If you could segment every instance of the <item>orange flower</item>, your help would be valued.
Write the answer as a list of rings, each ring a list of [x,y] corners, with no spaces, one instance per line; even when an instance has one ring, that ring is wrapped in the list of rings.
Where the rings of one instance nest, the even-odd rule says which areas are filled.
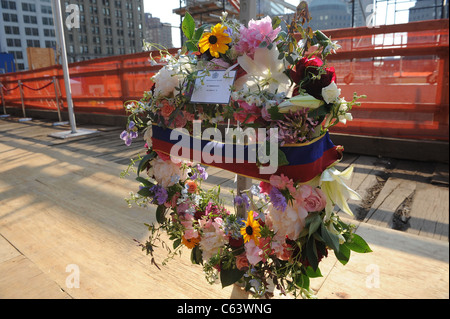
[[[175,107],[171,105],[165,99],[163,102],[163,105],[161,109],[161,115],[166,118],[168,118],[172,113],[175,109]]]
[[[191,249],[195,247],[200,241],[200,237],[197,237],[188,239],[183,236],[182,238],[182,242],[187,248]]]
[[[187,189],[190,194],[191,192],[191,194],[196,192],[198,187],[197,186],[196,182],[191,180],[188,180],[186,183]]]

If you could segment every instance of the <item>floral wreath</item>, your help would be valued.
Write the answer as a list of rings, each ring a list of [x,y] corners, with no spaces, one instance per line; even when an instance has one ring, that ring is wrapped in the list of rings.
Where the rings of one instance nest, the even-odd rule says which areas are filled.
[[[258,21],[252,20],[245,26],[223,14],[220,24],[213,26],[204,25],[196,29],[194,19],[187,12],[181,27],[187,39],[181,51],[174,55],[156,45],[147,44],[147,48],[157,48],[161,52],[157,58],[150,55],[150,63],[163,66],[152,78],[154,85],[139,101],[129,101],[124,104],[130,114],[127,127],[120,136],[128,146],[141,130],[146,143],[146,155],[133,160],[125,174],[137,164],[137,179],[141,187],[127,200],[141,206],[156,205],[156,224],[148,225],[150,232],[149,241],[139,244],[150,255],[162,240],[160,234],[165,231],[173,245],[162,244],[170,253],[163,263],[180,252],[183,247],[190,249],[192,263],[202,265],[207,281],[213,284],[218,278],[224,287],[238,282],[256,296],[270,296],[269,285],[273,284],[282,293],[291,293],[296,297],[314,297],[309,278],[322,276],[318,265],[331,249],[342,264],[348,263],[351,251],[362,253],[371,251],[366,242],[354,232],[354,226],[344,223],[333,210],[336,204],[342,211],[352,215],[347,199],[360,199],[358,194],[345,185],[344,181],[350,178],[353,166],[340,173],[332,164],[308,182],[299,182],[283,174],[272,174],[269,179],[234,196],[231,206],[245,208],[246,216],[240,217],[228,209],[219,187],[207,189],[201,185],[208,177],[208,171],[200,164],[184,158],[175,158],[153,147],[152,126],[170,129],[183,128],[191,130],[193,120],[201,121],[205,127],[217,127],[220,123],[237,124],[242,127],[276,127],[279,131],[279,145],[308,143],[324,135],[332,125],[352,119],[349,112],[359,97],[355,94],[352,101],[348,102],[340,96],[334,68],[326,65],[326,57],[340,47],[321,32],[302,27],[310,18],[305,10],[298,10],[292,23],[286,25],[288,32],[282,31],[282,19],[266,17]],[[189,101],[201,72],[232,69],[237,71],[236,81],[231,88],[230,103],[201,105]],[[302,40],[297,42],[293,32],[300,33]]]

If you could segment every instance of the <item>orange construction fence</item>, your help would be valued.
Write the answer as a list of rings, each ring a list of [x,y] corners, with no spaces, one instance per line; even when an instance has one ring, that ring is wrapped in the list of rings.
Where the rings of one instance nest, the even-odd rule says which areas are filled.
[[[361,99],[362,105],[353,108],[352,113],[355,120],[333,127],[333,132],[386,137],[441,140],[449,141],[449,98],[448,94],[449,70],[449,19],[443,19],[374,27],[362,27],[324,31],[328,36],[342,46],[336,53],[328,57],[328,63],[336,69],[338,86],[342,91],[341,96],[351,99],[354,93],[367,95],[366,99]],[[128,100],[141,98],[143,93],[151,88],[152,84],[150,78],[159,70],[160,66],[152,66],[149,61],[149,52],[110,57],[68,64],[75,112],[126,115],[122,104]],[[56,78],[56,92],[63,103],[62,110],[66,110],[65,89],[61,66],[55,66],[34,70],[0,75],[0,81],[3,86],[3,96],[7,107],[22,108],[22,97],[26,109],[57,110],[55,95],[55,86],[51,79]],[[157,56],[158,52],[153,52],[152,56]]]

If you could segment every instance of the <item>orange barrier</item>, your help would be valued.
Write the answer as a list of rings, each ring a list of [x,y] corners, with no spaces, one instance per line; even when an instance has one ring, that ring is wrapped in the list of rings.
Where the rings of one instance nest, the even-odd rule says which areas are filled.
[[[402,138],[448,140],[448,111],[449,107],[448,88],[449,26],[448,19],[444,19],[383,26],[371,28],[364,27],[324,31],[329,36],[343,47],[328,57],[328,63],[336,68],[338,86],[342,91],[341,95],[350,100],[354,92],[367,95],[366,99],[361,99],[362,105],[352,110],[354,119],[345,125],[339,124],[333,128],[331,132]],[[149,90],[153,84],[149,78],[159,70],[160,66],[150,66],[148,52],[110,57],[69,64],[71,87],[75,112],[124,115],[123,102],[132,99],[140,99],[144,91]],[[52,85],[42,88],[55,76],[58,80],[62,100],[66,106],[62,69],[58,66],[29,71],[12,73],[0,75],[7,107],[21,108],[20,91],[17,87],[19,79],[23,84],[24,103],[27,109],[57,110],[55,99],[55,90]],[[153,51],[152,55],[156,57],[158,53]]]

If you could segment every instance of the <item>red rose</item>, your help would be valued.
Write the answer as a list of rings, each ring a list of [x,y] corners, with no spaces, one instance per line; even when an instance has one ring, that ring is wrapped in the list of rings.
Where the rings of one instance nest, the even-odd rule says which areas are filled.
[[[303,57],[290,72],[291,79],[294,83],[298,84],[307,77],[311,78],[310,74],[311,75],[317,75],[319,72],[318,68],[323,66],[323,62],[319,57],[312,56],[311,58]],[[336,84],[336,76],[334,67],[328,67],[330,68],[325,68],[326,74],[322,74],[320,78],[321,79],[311,80],[306,79],[302,84],[301,88],[305,90],[309,94],[317,99],[323,100],[321,92],[323,87],[328,86],[333,80]],[[298,95],[298,88],[294,88],[293,96]]]

